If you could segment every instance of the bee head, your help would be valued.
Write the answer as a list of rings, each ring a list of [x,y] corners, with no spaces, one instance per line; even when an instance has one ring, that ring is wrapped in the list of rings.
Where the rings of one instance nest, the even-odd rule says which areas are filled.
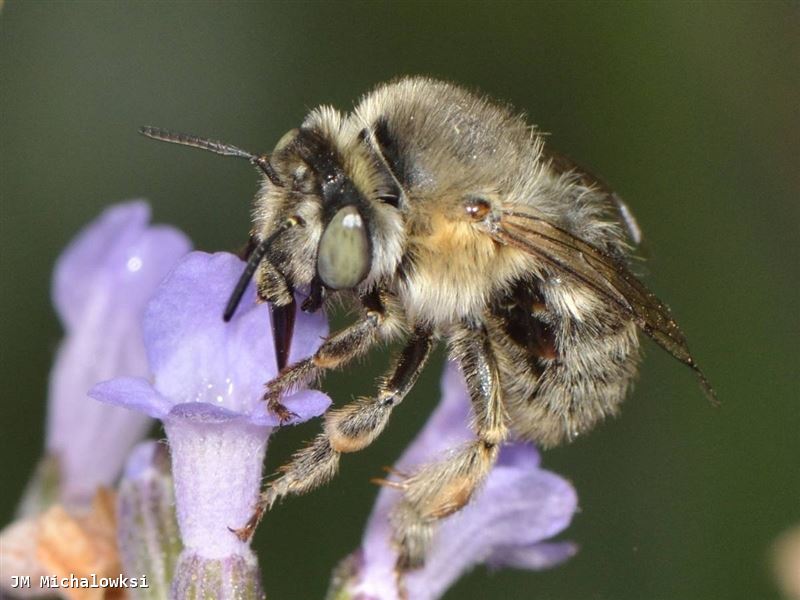
[[[309,242],[309,237],[316,238],[314,275],[319,282],[330,290],[354,289],[368,277],[372,266],[373,224],[373,210],[368,199],[345,170],[343,159],[334,139],[315,128],[303,128],[288,132],[277,145],[273,154],[279,169],[284,171],[292,189],[288,194],[295,193],[297,197],[285,204],[284,210],[306,212],[306,221],[312,221],[307,228],[305,244]],[[311,202],[314,208],[302,206]]]
[[[281,138],[270,155],[257,155],[223,142],[151,127],[143,127],[140,133],[158,140],[190,146],[224,155],[245,158],[261,170],[264,176],[262,191],[256,199],[253,249],[242,277],[232,295],[225,316],[230,319],[249,280],[266,260],[285,282],[284,290],[310,286],[332,290],[349,290],[378,280],[394,271],[399,263],[403,241],[402,219],[397,209],[399,193],[382,183],[386,178],[376,172],[375,161],[368,155],[363,155],[363,138],[350,147],[341,137],[338,114],[328,111],[314,112],[301,129],[292,129]]]

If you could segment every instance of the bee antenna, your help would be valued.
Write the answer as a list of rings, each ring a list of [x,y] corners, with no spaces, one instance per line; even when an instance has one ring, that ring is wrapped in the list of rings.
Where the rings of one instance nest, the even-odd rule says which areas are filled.
[[[228,301],[223,314],[223,320],[228,323],[233,316],[254,273],[263,259],[267,251],[271,241],[271,237],[264,240],[258,244],[250,255],[243,271]]]
[[[269,236],[256,245],[249,256],[244,269],[236,285],[229,298],[223,314],[223,320],[228,323],[233,316],[254,273],[265,256],[269,248],[277,237],[289,228],[295,225],[295,221],[287,220],[287,222],[280,226]]]
[[[225,156],[232,156],[246,159],[253,164],[261,169],[270,181],[278,187],[283,187],[283,183],[269,161],[268,155],[256,155],[233,145],[210,139],[198,137],[194,135],[175,132],[151,126],[143,126],[138,130],[141,134],[152,139],[207,150]]]

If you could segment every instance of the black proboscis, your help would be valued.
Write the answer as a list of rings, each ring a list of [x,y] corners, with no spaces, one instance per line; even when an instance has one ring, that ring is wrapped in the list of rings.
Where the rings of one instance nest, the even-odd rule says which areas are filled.
[[[273,339],[276,357],[277,366],[279,371],[283,370],[287,365],[290,352],[295,321],[296,309],[296,303],[293,298],[291,303],[281,306],[270,304]]]

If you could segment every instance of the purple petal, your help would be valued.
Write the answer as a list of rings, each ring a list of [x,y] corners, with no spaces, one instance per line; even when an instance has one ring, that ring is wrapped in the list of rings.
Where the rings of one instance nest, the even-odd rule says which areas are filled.
[[[132,201],[110,207],[79,233],[58,259],[53,278],[53,298],[60,317],[68,330],[80,324],[80,319],[93,305],[94,296],[99,293],[113,293],[116,301],[131,306],[136,312],[140,311],[156,286],[180,257],[189,251],[191,244],[181,232],[171,227],[161,226],[148,226],[151,211],[145,201]]]
[[[298,309],[290,349],[288,363],[292,364],[312,355],[329,333],[329,328],[327,318],[322,310],[312,313],[308,313]],[[298,307],[302,304],[302,299],[298,299],[297,303]]]
[[[436,537],[424,569],[408,574],[407,587],[414,598],[438,598],[464,573],[479,564],[489,562],[495,566],[500,565],[502,554],[521,547],[527,548],[560,532],[568,526],[577,505],[577,498],[571,485],[557,475],[544,471],[498,466],[490,474],[484,487],[468,506],[445,521]]]
[[[513,466],[534,468],[540,465],[540,456],[534,445],[525,443],[516,443],[503,446],[499,455],[497,465],[500,466]]]
[[[89,397],[102,402],[140,412],[154,418],[163,418],[169,411],[171,403],[155,390],[151,384],[144,378],[126,377],[120,377],[115,379],[98,383],[89,390]]]
[[[162,395],[174,403],[193,402],[207,402],[222,405],[235,412],[250,414],[262,410],[263,384],[276,376],[276,370],[268,307],[264,304],[256,304],[254,284],[249,286],[231,322],[226,324],[222,318],[223,311],[244,267],[244,263],[233,255],[224,253],[210,254],[195,252],[185,257],[160,286],[147,308],[144,323],[145,340],[156,387]],[[296,324],[293,348],[305,357],[315,350],[327,329],[323,318],[300,315]],[[316,415],[320,399],[308,410],[301,402],[296,412]]]
[[[107,208],[97,219],[82,229],[58,259],[54,273],[53,288],[53,300],[62,320],[67,327],[73,326],[87,306],[96,286],[103,284],[102,280],[109,256],[119,253],[118,247],[126,247],[142,233],[150,219],[150,210],[148,204],[139,200]]]
[[[556,566],[574,556],[578,550],[577,545],[571,542],[544,542],[533,544],[529,546],[511,547],[505,546],[497,549],[488,557],[487,564],[491,569],[508,568],[535,570],[542,570]]]
[[[67,331],[51,373],[46,442],[48,451],[58,457],[62,478],[62,499],[81,503],[91,498],[97,485],[110,485],[116,477],[130,448],[149,429],[150,421],[143,415],[121,411],[93,402],[87,398],[88,389],[97,382],[120,376],[145,376],[148,371],[140,324],[145,304],[159,282],[182,254],[188,251],[189,243],[183,234],[171,228],[148,226],[149,210],[145,202],[132,202],[111,207],[78,235],[58,260],[54,275],[54,301]]]
[[[284,405],[297,416],[283,425],[292,425],[304,422],[312,418],[322,415],[331,404],[331,399],[325,394],[316,390],[305,390],[286,397],[283,401]],[[266,404],[262,402],[255,408],[250,416],[250,421],[254,424],[275,427],[281,425],[280,420],[272,413],[268,411]]]
[[[539,469],[539,454],[531,444],[509,444],[502,449],[498,462],[473,500],[463,510],[444,520],[435,538],[424,567],[407,575],[406,584],[410,597],[422,600],[438,598],[465,572],[477,565],[485,563],[495,566],[506,564],[528,568],[550,566],[568,557],[575,547],[558,543],[547,547],[540,543],[566,528],[576,510],[577,498],[573,487],[558,475]],[[468,427],[469,403],[463,378],[454,365],[449,364],[444,374],[442,386],[443,398],[426,425],[396,464],[398,470],[408,472],[418,465],[436,460],[444,450],[474,437]],[[393,575],[396,558],[388,515],[401,496],[396,490],[385,488],[380,492],[362,543],[362,558],[357,580],[351,587],[352,595],[391,600],[397,598]]]
[[[156,377],[156,388],[175,403],[194,401],[225,403],[233,410],[246,411],[252,409],[263,393],[263,384],[275,375],[274,353],[269,335],[269,312],[266,305],[256,305],[254,285],[249,286],[234,319],[228,324],[222,320],[223,311],[243,267],[243,262],[231,254],[209,254],[194,252],[184,258],[162,284],[147,307],[144,323],[145,341],[151,368]]]

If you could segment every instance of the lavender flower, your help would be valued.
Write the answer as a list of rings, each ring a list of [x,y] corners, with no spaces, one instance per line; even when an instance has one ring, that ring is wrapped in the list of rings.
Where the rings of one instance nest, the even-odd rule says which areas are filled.
[[[189,240],[175,228],[164,226],[149,226],[150,210],[144,201],[134,201],[110,207],[77,236],[58,259],[53,279],[53,301],[66,333],[51,373],[46,438],[46,451],[55,457],[59,468],[60,500],[68,505],[88,505],[97,488],[114,483],[132,446],[144,436],[151,422],[146,416],[117,410],[87,399],[87,391],[97,382],[120,375],[143,376],[148,372],[140,323],[146,302],[167,273],[190,248]]]
[[[142,328],[153,379],[121,378],[96,385],[89,394],[99,400],[139,411],[163,421],[171,450],[178,522],[184,546],[171,592],[174,597],[259,597],[257,562],[248,545],[228,529],[244,526],[251,514],[260,488],[263,461],[270,432],[280,421],[262,403],[263,383],[277,374],[267,306],[255,304],[255,287],[251,285],[231,323],[224,323],[221,316],[227,299],[244,265],[234,255],[194,253],[187,255],[162,284],[147,307]],[[312,354],[328,330],[323,316],[301,314],[297,317],[290,361]],[[324,413],[331,401],[318,391],[301,391],[285,399],[286,406],[302,420]]]
[[[98,381],[123,374],[145,375],[148,367],[139,323],[147,300],[166,273],[191,246],[186,237],[175,228],[149,225],[150,207],[141,200],[111,206],[78,234],[59,258],[53,276],[53,301],[66,333],[51,373],[46,436],[46,456],[41,460],[17,509],[18,519],[0,531],[0,572],[29,575],[38,583],[40,575],[79,573],[114,576],[120,573],[114,539],[113,495],[104,488],[114,484],[130,447],[145,434],[151,422],[147,416],[121,412],[88,399],[87,390]],[[49,591],[33,587],[25,595],[50,595]],[[1,592],[10,584],[5,574],[0,582]]]
[[[561,477],[539,468],[539,454],[533,446],[519,443],[503,447],[498,461],[483,487],[463,510],[446,519],[437,533],[424,567],[405,576],[403,583],[409,598],[416,600],[432,600],[438,598],[464,573],[480,563],[494,568],[509,567],[542,570],[564,561],[576,552],[576,547],[570,542],[543,542],[568,527],[577,504],[577,497],[571,485]],[[389,513],[401,493],[385,486],[381,491],[368,523],[360,550],[343,562],[334,577],[328,598],[367,600],[395,600],[399,598],[394,567],[398,556],[392,546]],[[394,467],[400,472],[411,472],[416,466],[435,460],[440,453],[473,437],[468,425],[469,402],[462,376],[451,363],[445,373],[442,384],[443,399],[426,425]]]

